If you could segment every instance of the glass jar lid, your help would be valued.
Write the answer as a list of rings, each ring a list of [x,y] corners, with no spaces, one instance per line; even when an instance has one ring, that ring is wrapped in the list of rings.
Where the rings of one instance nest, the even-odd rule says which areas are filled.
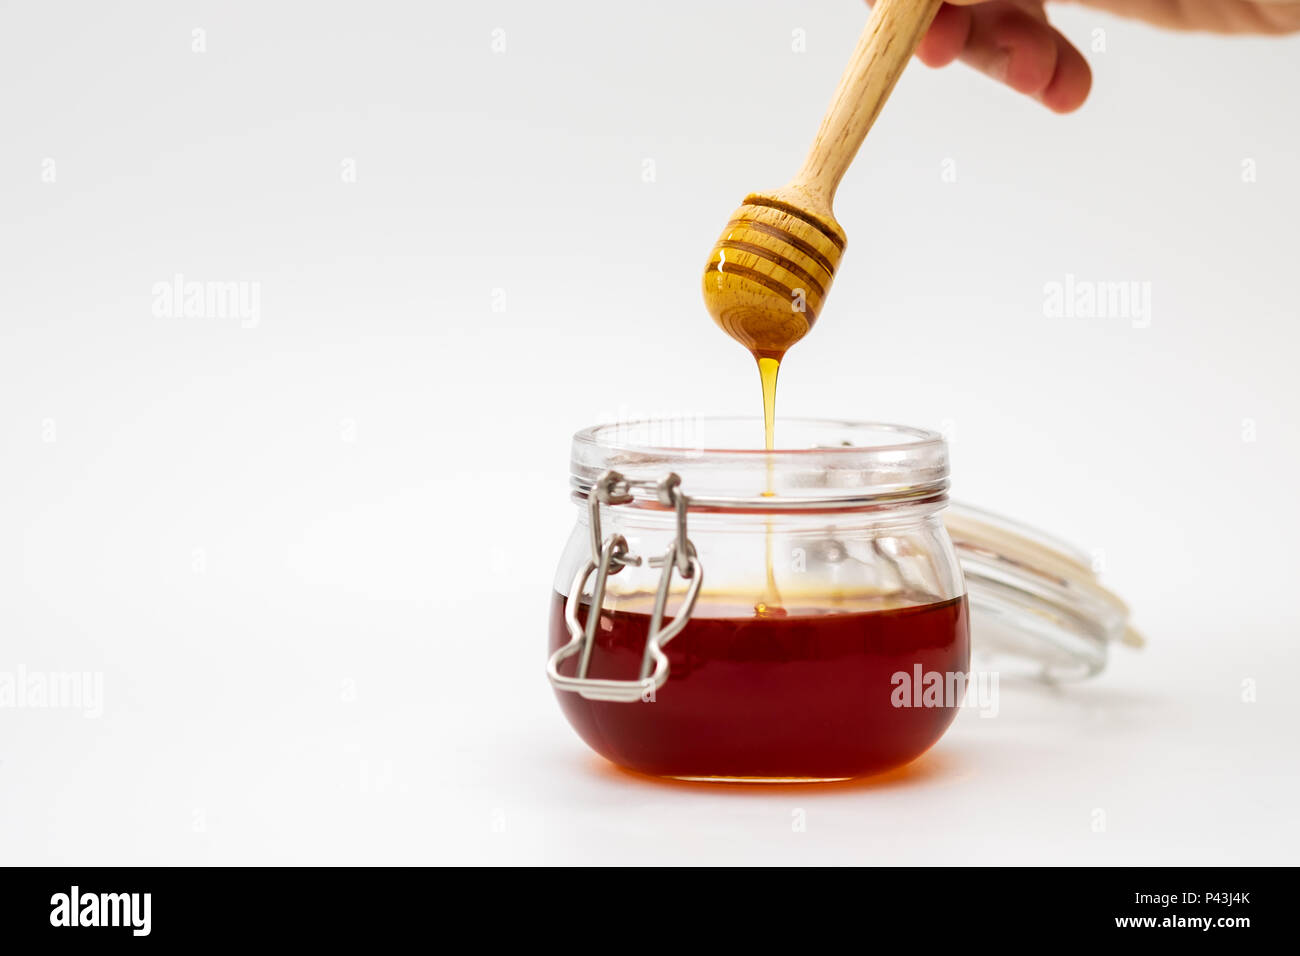
[[[1129,610],[1122,600],[1099,583],[1089,557],[1073,547],[1015,521],[954,501],[943,517],[959,557],[967,588],[975,660],[1001,665],[1008,661],[1052,681],[1090,677],[1104,668],[1111,643],[1142,647],[1143,639],[1129,624]]]

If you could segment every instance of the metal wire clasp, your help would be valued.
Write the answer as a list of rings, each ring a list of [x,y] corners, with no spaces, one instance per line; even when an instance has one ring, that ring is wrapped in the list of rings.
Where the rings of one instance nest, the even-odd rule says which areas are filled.
[[[588,495],[592,556],[575,577],[566,602],[565,619],[571,640],[551,655],[547,667],[548,678],[558,690],[575,692],[586,699],[625,702],[648,700],[669,678],[669,662],[662,648],[685,628],[700,592],[704,573],[695,548],[687,536],[688,497],[679,491],[680,477],[672,472],[653,486],[659,503],[675,510],[676,529],[673,541],[663,556],[647,559],[647,566],[662,568],[638,680],[595,679],[586,677],[600,617],[608,577],[631,565],[640,565],[642,558],[629,554],[627,540],[618,533],[602,539],[600,505],[612,506],[632,502],[631,483],[616,471],[605,471],[595,482]],[[671,623],[664,627],[663,622],[674,569],[689,584],[681,606]],[[595,573],[585,629],[576,616],[585,587]],[[560,663],[581,652],[576,677],[564,677],[559,672]]]

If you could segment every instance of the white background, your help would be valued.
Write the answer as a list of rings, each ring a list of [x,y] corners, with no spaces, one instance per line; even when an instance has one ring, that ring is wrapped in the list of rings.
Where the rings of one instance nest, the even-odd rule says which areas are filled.
[[[1060,118],[962,67],[908,70],[840,191],[836,209],[851,242],[826,311],[783,369],[779,413],[897,421],[950,433],[956,496],[1044,528],[1095,554],[1150,641],[1088,684],[1057,691],[1004,688],[997,719],[967,713],[933,752],[901,774],[832,788],[717,788],[648,782],[602,765],[565,725],[542,673],[553,567],[574,514],[565,489],[569,433],[602,417],[759,411],[751,359],[712,325],[699,301],[699,270],[726,218],[748,191],[779,186],[797,167],[867,14],[854,0],[591,3],[4,3],[0,23],[0,671],[101,673],[103,716],[68,709],[0,708],[0,862],[17,863],[449,862],[1295,863],[1298,498],[1296,249],[1299,41],[1166,34],[1072,6],[1053,15],[1089,55],[1095,92],[1081,113]],[[1045,317],[1044,286],[1065,279],[1150,282],[1152,321]],[[155,315],[154,285],[185,280],[251,283],[261,297],[258,317]]]

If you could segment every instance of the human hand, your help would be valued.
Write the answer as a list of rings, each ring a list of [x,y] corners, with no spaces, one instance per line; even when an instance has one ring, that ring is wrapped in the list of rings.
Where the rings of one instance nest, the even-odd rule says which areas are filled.
[[[1081,52],[1049,23],[1044,0],[949,0],[942,6],[917,51],[917,57],[928,66],[940,67],[959,59],[1018,91],[1034,97],[1054,111],[1064,113],[1078,108],[1085,101],[1091,86],[1091,71]],[[1300,31],[1300,0],[1079,0],[1088,6],[1170,29],[1233,33],[1280,34]]]

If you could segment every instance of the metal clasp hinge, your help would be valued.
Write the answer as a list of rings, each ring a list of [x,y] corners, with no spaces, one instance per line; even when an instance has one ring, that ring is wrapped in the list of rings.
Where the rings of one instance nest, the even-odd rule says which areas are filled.
[[[574,578],[565,606],[565,621],[571,640],[552,654],[547,665],[548,678],[557,690],[575,692],[586,699],[623,702],[647,701],[669,678],[669,661],[662,648],[683,630],[688,622],[701,588],[704,573],[695,548],[687,536],[688,497],[679,491],[680,478],[673,472],[654,485],[659,503],[676,511],[676,532],[673,540],[664,555],[646,560],[647,566],[662,568],[638,680],[592,679],[587,676],[608,578],[629,565],[640,565],[642,559],[629,553],[626,539],[617,533],[604,540],[601,534],[600,507],[631,503],[631,484],[618,472],[606,471],[595,482],[588,495],[592,556]],[[671,623],[664,627],[663,622],[674,569],[689,584],[681,606]],[[576,615],[585,586],[595,573],[585,630]],[[564,677],[559,672],[559,664],[580,652],[576,677]]]

